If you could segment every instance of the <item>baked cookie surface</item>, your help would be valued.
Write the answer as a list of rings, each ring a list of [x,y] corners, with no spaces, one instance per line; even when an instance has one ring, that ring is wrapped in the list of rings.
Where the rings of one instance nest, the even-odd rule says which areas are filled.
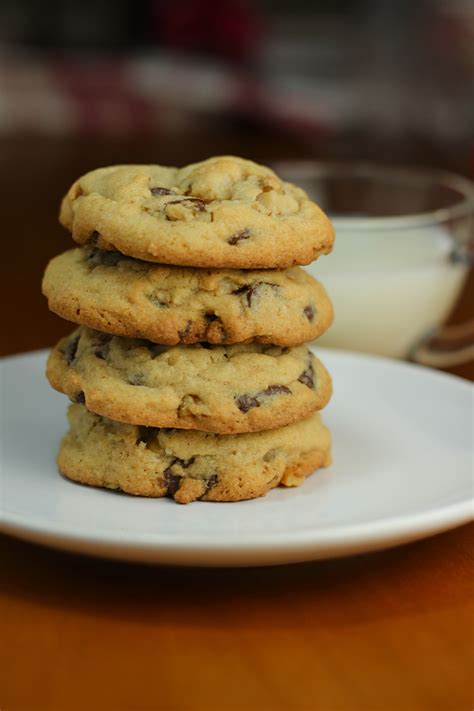
[[[305,478],[316,469],[330,464],[330,434],[317,414],[289,426],[270,431],[237,435],[218,435],[194,431],[153,429],[119,423],[91,413],[82,405],[75,404],[69,410],[70,429],[62,441],[58,458],[58,466],[64,476],[84,484],[121,490],[130,494],[154,497],[172,496],[178,503],[188,503],[195,500],[214,501],[236,501],[262,496],[277,485],[296,486],[304,482]]]
[[[280,180],[272,170],[248,160],[232,156],[220,156],[180,168],[151,165],[123,165],[106,167],[89,172],[74,183],[63,200],[59,219],[79,244],[92,244],[100,248],[119,251],[127,255],[144,260],[169,264],[199,267],[260,268],[284,268],[297,264],[308,264],[319,256],[331,251],[334,235],[330,220],[302,189]]]
[[[300,344],[318,337],[330,326],[333,316],[332,305],[322,285],[300,268],[296,267],[281,271],[207,270],[158,265],[126,257],[117,252],[109,252],[92,248],[78,248],[64,253],[51,260],[44,275],[43,288],[50,309],[63,318],[111,334],[144,339],[170,345],[203,341],[211,343],[235,343],[251,340],[285,346]]]
[[[306,417],[325,406],[331,396],[331,379],[321,362],[304,346],[289,348],[252,343],[224,346],[195,345],[166,347],[139,340],[110,336],[81,326],[66,338],[61,339],[50,355],[47,368],[48,381],[56,389],[68,395],[73,402],[83,403],[91,411],[121,422],[157,427],[192,429],[222,433],[238,433],[277,428]]]

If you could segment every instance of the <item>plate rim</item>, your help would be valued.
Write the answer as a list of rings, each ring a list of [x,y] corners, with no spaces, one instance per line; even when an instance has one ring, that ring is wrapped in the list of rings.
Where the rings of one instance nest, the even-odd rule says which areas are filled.
[[[247,535],[235,542],[220,543],[213,541],[211,546],[209,537],[193,537],[193,547],[201,551],[253,549],[263,543],[265,548],[271,548],[273,541],[277,540],[279,547],[291,547],[298,544],[314,543],[314,537],[324,542],[340,542],[347,541],[349,536],[351,541],[366,540],[380,535],[380,529],[386,532],[388,537],[403,532],[408,527],[412,530],[431,524],[450,522],[468,523],[474,515],[472,500],[463,500],[421,512],[404,515],[384,517],[351,525],[326,527],[315,534],[314,529],[302,529],[285,533],[258,534],[258,539]],[[57,537],[67,539],[88,541],[92,543],[105,542],[109,544],[117,543],[124,547],[153,546],[157,544],[157,540],[163,541],[162,547],[166,547],[170,550],[184,550],[189,548],[189,544],[178,538],[175,533],[164,533],[152,534],[132,532],[126,540],[121,540],[119,533],[112,533],[104,529],[102,536],[88,535],[87,531],[80,533],[71,533],[63,524],[54,524],[46,529],[40,520],[31,519],[24,525],[22,516],[10,513],[0,525],[0,530],[17,529],[21,527],[28,531],[40,533],[52,533]],[[214,501],[208,504],[214,506]]]
[[[325,536],[321,536],[321,532],[303,540],[269,541],[260,536],[257,544],[253,541],[241,541],[231,548],[228,543],[211,547],[174,542],[170,544],[149,540],[127,540],[119,541],[113,537],[100,537],[79,535],[69,532],[65,535],[43,527],[16,525],[12,523],[0,527],[0,531],[19,539],[67,552],[90,555],[95,557],[141,563],[191,567],[243,567],[275,565],[330,559],[382,550],[432,536],[472,522],[473,516],[471,501],[464,501],[421,514],[391,518],[392,525],[387,525],[388,519],[381,519],[375,527],[371,522],[349,527],[337,527],[337,537],[328,529]],[[349,529],[357,529],[357,535],[347,538]]]

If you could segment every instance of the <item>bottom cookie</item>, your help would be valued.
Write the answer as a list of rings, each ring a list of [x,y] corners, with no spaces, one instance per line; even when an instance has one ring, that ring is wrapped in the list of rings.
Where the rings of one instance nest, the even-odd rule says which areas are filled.
[[[67,477],[83,484],[121,490],[129,494],[153,497],[172,496],[178,503],[188,503],[195,500],[214,501],[237,501],[262,496],[277,485],[298,486],[315,470],[330,464],[330,434],[318,414],[294,424],[274,430],[235,435],[219,435],[196,431],[150,428],[120,423],[91,413],[82,405],[76,404],[69,407],[70,429],[62,441],[58,458],[59,470]]]

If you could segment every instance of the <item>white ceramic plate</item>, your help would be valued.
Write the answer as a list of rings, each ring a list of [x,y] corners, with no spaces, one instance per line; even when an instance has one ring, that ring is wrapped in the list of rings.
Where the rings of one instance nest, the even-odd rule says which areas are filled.
[[[0,493],[1,530],[16,536],[67,550],[129,560],[184,565],[264,565],[325,558],[374,550],[421,538],[466,523],[472,516],[472,386],[465,381],[417,366],[388,360],[320,349],[320,354],[332,373],[335,385],[334,397],[325,412],[334,440],[334,465],[315,474],[300,488],[272,490],[265,498],[231,504],[197,502],[183,507],[167,499],[145,499],[79,485],[63,479],[57,472],[54,460],[60,438],[65,429],[66,398],[50,390],[44,376],[45,352],[37,352],[5,359],[0,364],[2,384],[1,425],[2,463]]]

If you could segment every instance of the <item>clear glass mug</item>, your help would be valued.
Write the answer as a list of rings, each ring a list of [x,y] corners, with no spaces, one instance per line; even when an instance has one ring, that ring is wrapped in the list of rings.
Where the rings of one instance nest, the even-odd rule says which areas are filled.
[[[354,350],[398,358],[411,358],[431,365],[444,366],[465,362],[474,356],[474,322],[439,330],[458,298],[474,260],[474,184],[466,178],[441,171],[384,168],[369,164],[331,164],[308,161],[282,162],[273,166],[280,176],[301,186],[331,217],[336,233],[336,242],[332,254],[321,258],[305,268],[324,284],[333,302],[336,316],[332,328],[318,340],[318,345]]]

